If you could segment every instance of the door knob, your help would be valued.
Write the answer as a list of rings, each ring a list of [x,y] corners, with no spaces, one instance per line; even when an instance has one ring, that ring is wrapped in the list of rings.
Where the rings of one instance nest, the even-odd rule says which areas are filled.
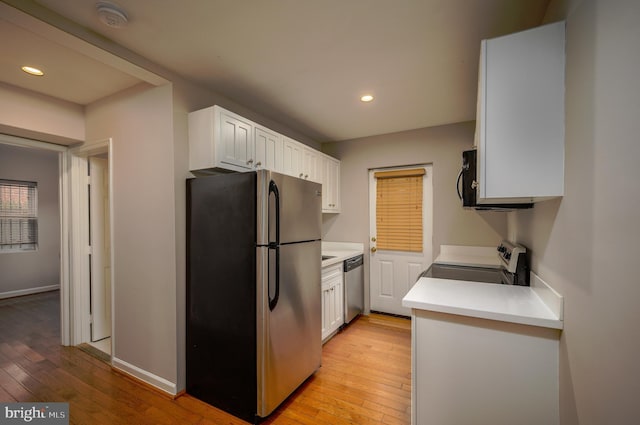
[[[371,252],[374,253],[378,250],[377,249],[375,246],[371,248]]]
[[[376,242],[376,237],[372,237],[371,240],[372,242]]]

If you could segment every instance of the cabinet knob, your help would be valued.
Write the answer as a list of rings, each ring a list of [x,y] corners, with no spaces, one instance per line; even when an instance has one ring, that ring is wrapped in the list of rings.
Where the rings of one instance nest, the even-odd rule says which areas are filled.
[[[307,179],[308,179],[308,174],[305,174],[304,178]]]
[[[251,165],[253,163],[253,159],[249,159],[246,163],[248,164],[246,165]]]
[[[262,161],[258,161],[255,165],[257,166],[255,167],[260,167],[262,165],[261,162]]]
[[[301,173],[299,174],[299,178],[303,178],[303,175],[305,174]]]

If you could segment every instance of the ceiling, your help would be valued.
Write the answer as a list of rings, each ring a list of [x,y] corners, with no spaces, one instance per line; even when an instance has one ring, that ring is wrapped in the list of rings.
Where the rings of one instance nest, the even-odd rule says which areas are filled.
[[[123,0],[111,1],[126,12],[129,21],[126,27],[117,29],[104,25],[97,17],[95,0],[22,0],[54,12],[78,24],[79,33],[95,33],[173,72],[222,94],[240,104],[319,142],[343,140],[475,119],[478,54],[481,40],[537,26],[542,22],[549,0],[235,0]],[[142,81],[134,76],[32,33],[27,29],[0,18],[0,37],[13,43],[0,43],[0,81],[84,105]],[[16,67],[24,61],[39,63],[48,70],[46,77],[26,78]],[[364,94],[372,94],[376,99],[366,104],[358,99]]]

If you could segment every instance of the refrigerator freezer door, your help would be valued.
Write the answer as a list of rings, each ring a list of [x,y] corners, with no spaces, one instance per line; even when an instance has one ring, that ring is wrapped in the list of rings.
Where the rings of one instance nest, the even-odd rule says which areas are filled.
[[[276,196],[274,192],[269,190],[270,182],[274,182],[279,196],[280,228],[280,234],[279,243],[284,244],[302,241],[320,240],[322,229],[322,186],[317,183],[261,169],[257,172],[258,198],[257,211],[258,225],[258,245],[265,245],[276,240],[275,208],[274,204]]]
[[[258,314],[257,322],[258,336],[258,416],[264,417],[269,414],[281,403],[321,365],[321,295],[320,271],[321,241],[312,242],[288,244],[280,247],[280,291],[277,305],[271,311],[268,304],[268,282],[258,284]],[[268,275],[275,267],[274,249],[258,248],[257,257],[259,277]]]

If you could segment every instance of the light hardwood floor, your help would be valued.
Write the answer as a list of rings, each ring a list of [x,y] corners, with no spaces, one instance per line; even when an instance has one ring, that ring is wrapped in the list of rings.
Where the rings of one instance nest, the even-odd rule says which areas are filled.
[[[66,401],[70,403],[70,424],[215,424],[240,425],[246,423],[188,395],[173,400],[115,371],[106,363],[78,348],[60,346],[58,291],[0,301],[0,401]],[[323,346],[322,367],[293,394],[263,424],[410,424],[410,320],[380,315],[359,318]]]

